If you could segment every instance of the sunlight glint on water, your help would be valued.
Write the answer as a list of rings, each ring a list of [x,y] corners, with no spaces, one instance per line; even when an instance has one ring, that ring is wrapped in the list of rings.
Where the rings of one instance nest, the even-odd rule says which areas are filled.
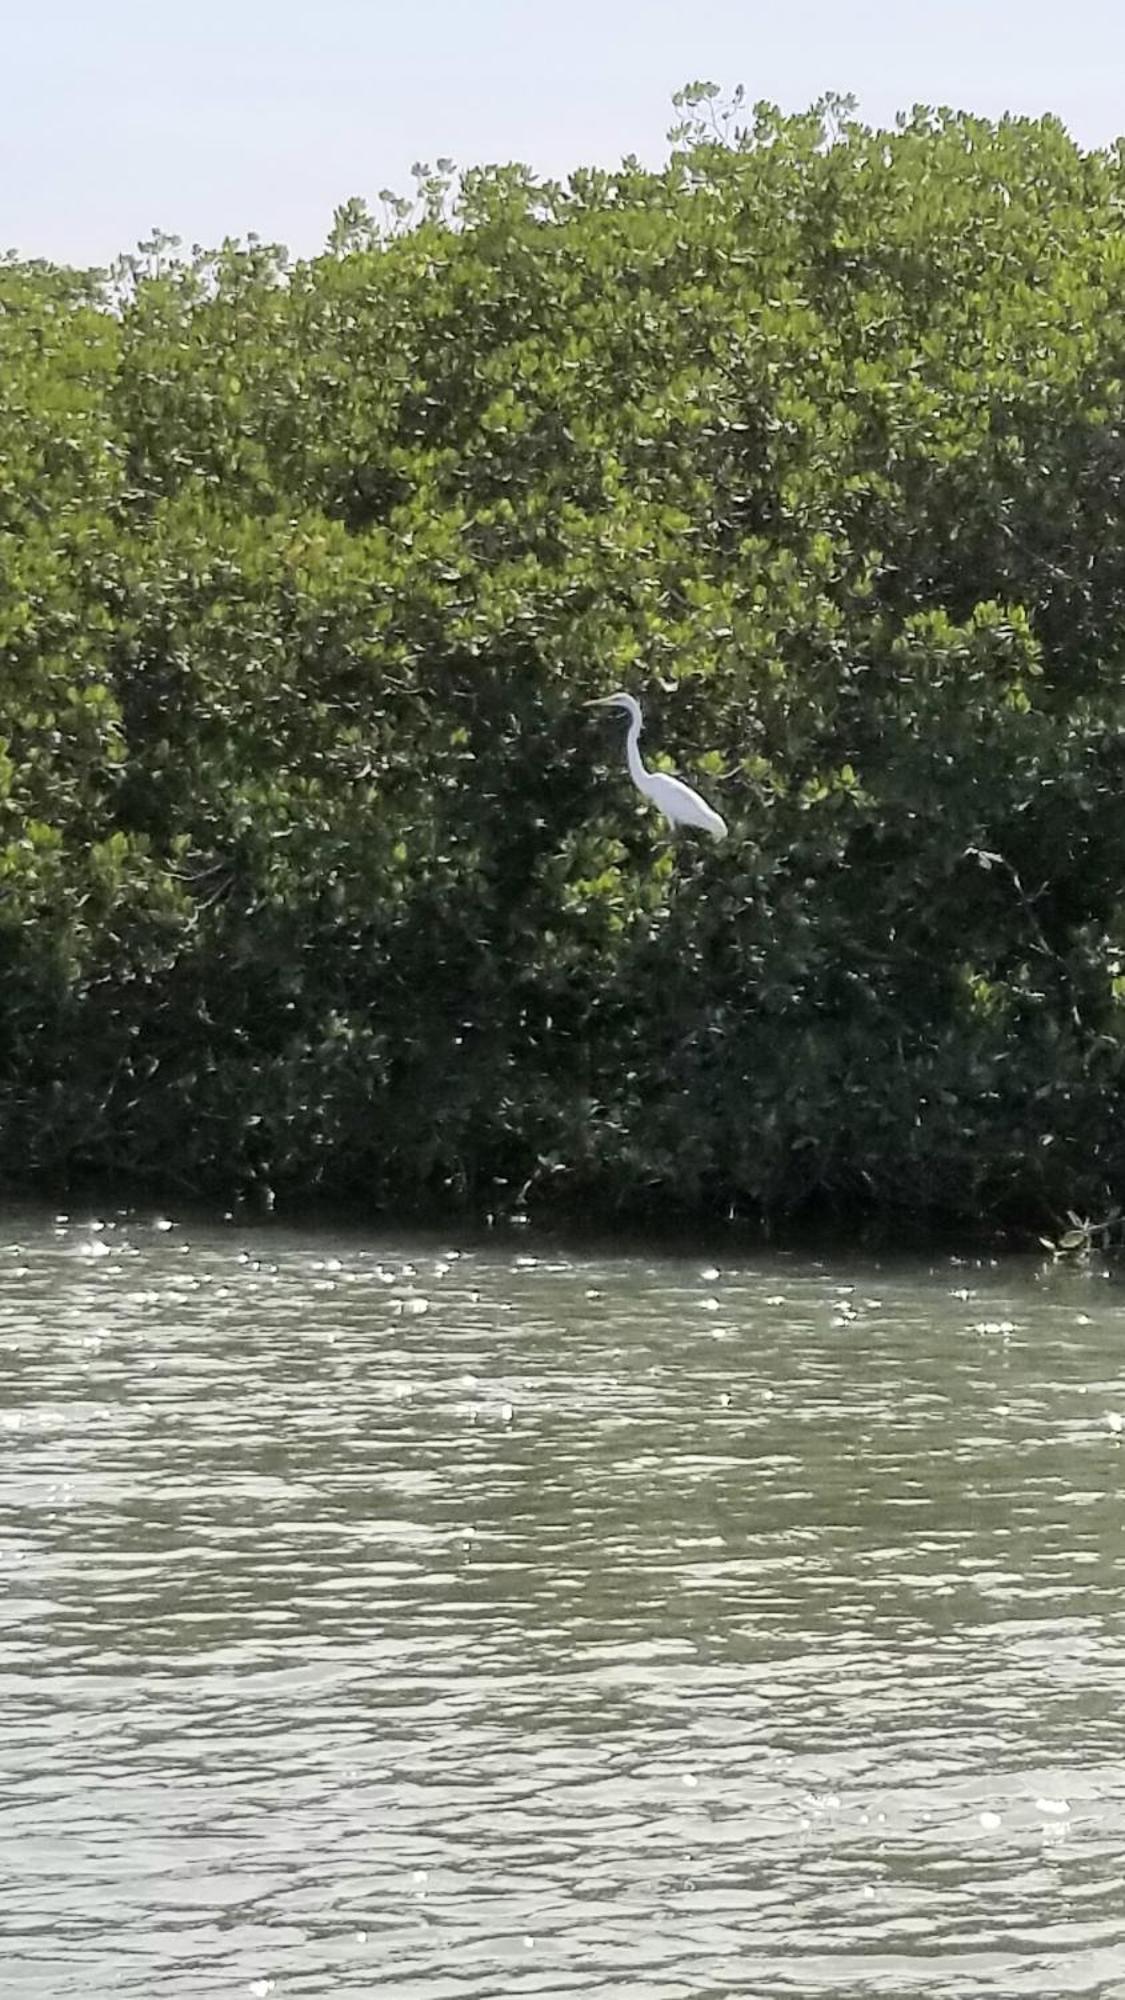
[[[646,1996],[990,1996],[1125,1995],[1124,1310],[1110,1282],[970,1266],[572,1255],[553,1248],[190,1227],[137,1219],[15,1217],[0,1240],[0,1785],[0,1930],[5,2000],[205,2000],[205,1996]]]

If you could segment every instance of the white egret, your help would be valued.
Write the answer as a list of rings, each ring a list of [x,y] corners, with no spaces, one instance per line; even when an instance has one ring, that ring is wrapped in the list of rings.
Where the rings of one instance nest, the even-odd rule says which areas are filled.
[[[637,789],[656,806],[674,828],[680,823],[702,829],[718,839],[724,838],[728,831],[725,821],[696,791],[677,777],[647,770],[640,756],[638,742],[643,725],[642,711],[636,699],[628,693],[620,692],[586,703],[587,707],[604,706],[621,709],[631,717],[626,743],[628,770]]]

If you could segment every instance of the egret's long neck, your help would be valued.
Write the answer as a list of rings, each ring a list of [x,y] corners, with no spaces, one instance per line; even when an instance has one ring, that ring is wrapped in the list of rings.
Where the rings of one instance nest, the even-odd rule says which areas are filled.
[[[639,786],[647,776],[638,748],[642,725],[641,715],[632,716],[627,734],[626,753],[629,770],[634,782]]]

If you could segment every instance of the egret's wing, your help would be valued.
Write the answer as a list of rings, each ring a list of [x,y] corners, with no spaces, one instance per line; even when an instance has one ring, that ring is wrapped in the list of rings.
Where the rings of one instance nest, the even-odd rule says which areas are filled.
[[[720,838],[726,834],[727,827],[721,816],[690,786],[680,779],[665,773],[649,773],[645,789],[655,805],[674,822],[695,826]]]

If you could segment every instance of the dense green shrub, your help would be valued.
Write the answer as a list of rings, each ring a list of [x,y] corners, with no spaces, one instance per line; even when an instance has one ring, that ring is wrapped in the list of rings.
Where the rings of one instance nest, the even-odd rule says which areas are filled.
[[[8,1181],[122,1174],[211,1193],[262,1184],[406,1202],[530,1200],[783,1211],[820,1202],[1032,1217],[1125,1195],[1125,1137],[1119,1117],[1125,1011],[1125,309],[1125,152],[1082,153],[1057,124],[917,112],[890,133],[864,129],[837,103],[793,119],[761,106],[743,129],[696,88],[668,164],[538,186],[521,168],[423,180],[416,210],[341,209],[327,254],[301,265],[256,242],[186,259],[158,240],[110,276],[0,263],[0,1126]],[[580,702],[622,684],[646,698],[648,741],[723,805],[732,839],[671,850],[623,776],[617,725]]]

